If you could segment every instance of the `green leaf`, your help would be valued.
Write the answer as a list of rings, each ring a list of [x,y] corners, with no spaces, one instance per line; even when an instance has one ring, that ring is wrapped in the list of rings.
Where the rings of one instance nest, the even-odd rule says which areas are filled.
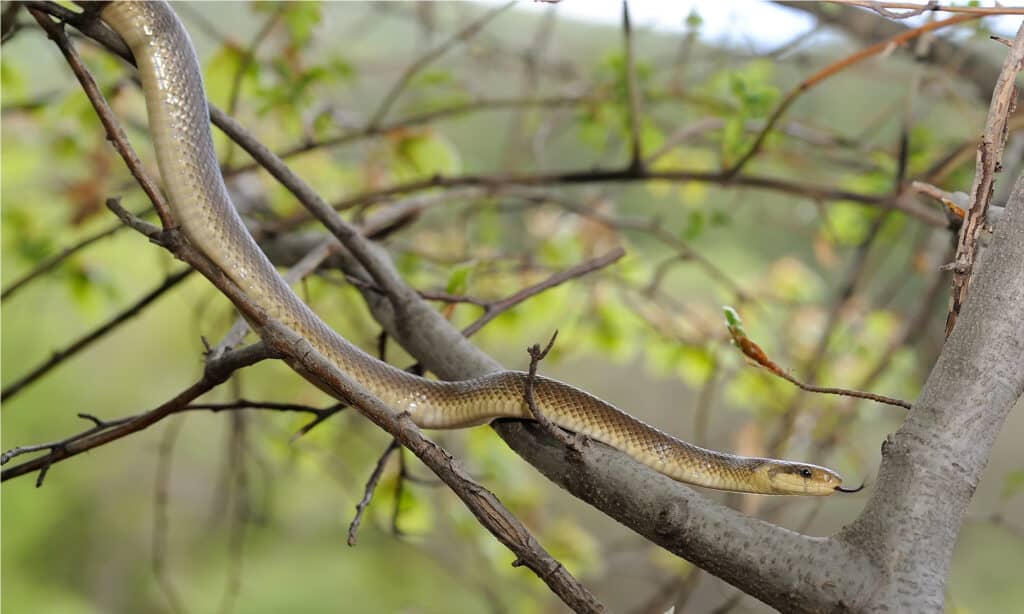
[[[409,181],[431,176],[457,174],[462,168],[460,156],[453,143],[434,130],[411,133],[398,139],[394,144],[392,152],[393,158],[393,171],[396,178],[402,181]]]
[[[1009,471],[1004,478],[1003,488],[1000,495],[1003,500],[1008,499],[1024,490],[1024,470]]]
[[[294,48],[302,48],[308,45],[312,38],[314,28],[321,22],[320,4],[316,2],[290,2],[282,15]]]
[[[705,221],[706,219],[703,211],[697,210],[689,212],[687,225],[682,234],[683,239],[691,241],[699,237],[705,226]]]
[[[735,308],[726,305],[721,308],[726,319],[727,327],[730,331],[734,331],[741,336],[747,336],[743,324],[742,320]]]
[[[450,294],[464,294],[469,286],[469,280],[476,267],[477,261],[471,261],[457,265],[451,270],[446,288],[446,292]]]

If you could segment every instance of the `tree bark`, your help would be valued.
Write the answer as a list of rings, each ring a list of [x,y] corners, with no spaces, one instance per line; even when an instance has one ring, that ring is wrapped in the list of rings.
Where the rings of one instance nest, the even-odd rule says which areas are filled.
[[[1024,179],[1018,179],[1005,216],[994,232],[991,247],[982,253],[968,299],[955,328],[902,428],[883,443],[883,460],[877,485],[867,506],[857,520],[838,535],[840,539],[862,550],[881,571],[884,582],[877,586],[864,606],[867,610],[914,611],[941,611],[948,568],[964,513],[979,482],[993,444],[1010,410],[1024,391]]]

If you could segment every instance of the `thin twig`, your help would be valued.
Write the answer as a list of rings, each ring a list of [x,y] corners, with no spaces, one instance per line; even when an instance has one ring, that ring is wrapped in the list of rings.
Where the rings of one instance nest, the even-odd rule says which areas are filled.
[[[537,378],[537,369],[541,361],[548,355],[554,344],[558,334],[556,329],[543,351],[537,343],[527,349],[530,359],[530,363],[524,384],[524,399],[533,416],[543,429],[573,452],[579,454],[583,439],[579,434],[575,437],[562,429],[555,424],[540,410],[535,401],[534,395]]]
[[[952,290],[945,330],[947,338],[953,329],[967,294],[977,255],[977,243],[986,224],[989,205],[994,191],[995,175],[1002,167],[1001,160],[1007,137],[1007,120],[1015,105],[1017,91],[1016,78],[1024,65],[1024,25],[1023,23],[1005,60],[992,96],[983,134],[978,146],[975,175],[969,194],[969,204],[966,217],[961,228],[953,270]]]
[[[923,4],[917,3],[868,0],[831,0],[836,4],[845,4],[870,9],[887,18],[896,19],[904,19],[916,16],[926,12],[939,12],[958,13],[979,16],[1024,15],[1024,8],[998,6],[990,7],[941,5],[933,0]],[[892,9],[903,10],[903,13]]]
[[[733,310],[727,309],[728,328],[734,342],[744,355],[773,374],[791,383],[801,389],[809,392],[829,394],[867,399],[881,403],[911,409],[911,404],[903,400],[863,391],[831,387],[824,387],[803,383],[788,373],[768,357],[762,349],[747,336]],[[732,310],[732,316],[728,315]]]
[[[483,315],[461,331],[465,337],[472,336],[488,323],[502,313],[532,297],[569,280],[578,278],[605,267],[625,256],[625,249],[618,247],[601,256],[584,262],[557,273],[538,283],[524,288],[501,300],[490,304]]]
[[[0,293],[0,301],[7,300],[23,287],[32,281],[50,272],[68,258],[85,248],[102,239],[112,235],[124,228],[123,224],[117,223],[86,237],[75,243],[64,248],[58,253],[42,261],[33,269],[12,283]],[[146,215],[151,209],[134,214],[140,216]]]
[[[406,68],[384,97],[368,123],[369,127],[375,127],[387,114],[399,96],[415,75],[426,66],[441,56],[457,44],[471,37],[488,23],[500,14],[515,4],[515,2],[509,2],[483,14],[458,32],[445,42],[424,54]]]
[[[18,393],[54,368],[81,351],[142,311],[149,305],[185,279],[192,273],[192,269],[186,268],[169,275],[162,283],[107,321],[64,348],[53,353],[50,358],[13,383],[4,388],[0,393],[0,400],[8,402]]]
[[[556,108],[592,104],[598,101],[592,98],[577,96],[552,96],[533,98],[487,98],[469,102],[462,102],[432,110],[416,113],[400,119],[346,131],[340,134],[316,140],[308,139],[275,154],[282,160],[319,149],[335,147],[373,137],[385,135],[440,120],[470,113],[526,108]],[[258,162],[250,162],[226,169],[223,174],[230,176],[259,168]]]
[[[374,469],[368,479],[364,489],[364,494],[362,498],[356,506],[356,513],[351,522],[348,531],[347,544],[350,546],[355,546],[357,542],[357,533],[365,511],[372,499],[374,493],[382,475],[388,459],[394,451],[400,449],[400,445],[397,439],[393,439],[378,459]]]
[[[826,79],[865,59],[902,45],[930,31],[976,19],[979,15],[959,15],[940,21],[929,23],[916,28],[907,30],[893,37],[844,58],[825,67],[793,88],[773,112],[751,146],[724,174],[728,177],[736,177],[740,171],[759,151],[765,140],[779,119],[800,96]]]
[[[28,10],[47,34],[58,46],[89,99],[106,131],[108,138],[152,203],[165,229],[174,226],[173,216],[158,187],[143,170],[141,161],[130,146],[127,137],[99,89],[95,81],[67,36],[63,24],[56,23],[46,14],[34,7]]]
[[[219,358],[207,363],[203,376],[195,383],[157,407],[145,412],[113,421],[101,421],[97,426],[60,440],[44,444],[17,447],[0,454],[0,466],[18,456],[31,452],[47,449],[49,453],[3,470],[0,474],[0,482],[36,471],[40,471],[37,486],[41,485],[47,471],[54,464],[144,429],[183,409],[194,399],[224,382],[235,371],[276,355],[261,342],[228,353]]]
[[[628,2],[623,0],[622,7],[622,19],[623,41],[625,52],[625,67],[628,98],[628,107],[630,126],[630,143],[631,149],[629,167],[636,170],[642,170],[644,163],[641,129],[641,105],[636,73],[632,30]]]
[[[236,112],[243,79],[247,71],[254,61],[257,50],[278,23],[287,5],[283,4],[278,6],[268,18],[246,48],[242,57],[233,75],[228,97],[227,112],[232,115]],[[230,167],[235,150],[229,142],[229,147],[222,166]]]

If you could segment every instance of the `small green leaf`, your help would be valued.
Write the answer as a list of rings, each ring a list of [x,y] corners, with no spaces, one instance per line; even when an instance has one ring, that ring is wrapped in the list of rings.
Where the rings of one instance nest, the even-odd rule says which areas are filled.
[[[1010,498],[1024,490],[1024,470],[1009,471],[1004,478],[1003,488],[1001,492],[1001,498],[1005,500]]]
[[[699,237],[705,226],[705,221],[706,219],[703,211],[697,210],[689,212],[687,225],[682,234],[683,238],[686,240],[691,241]]]
[[[450,294],[464,294],[469,286],[469,280],[476,267],[476,261],[469,262],[460,264],[455,266],[451,271],[446,288],[446,292]]]
[[[405,135],[396,141],[392,151],[394,162],[394,174],[398,180],[408,181],[436,175],[455,174],[461,171],[461,160],[458,152],[453,143],[437,132],[432,130]]]
[[[303,48],[311,41],[314,28],[321,22],[320,4],[313,2],[296,2],[287,4],[287,9],[283,12],[283,17],[293,44],[297,48]]]
[[[741,336],[747,336],[743,326],[742,320],[735,308],[725,305],[722,308],[726,321],[728,329]]]

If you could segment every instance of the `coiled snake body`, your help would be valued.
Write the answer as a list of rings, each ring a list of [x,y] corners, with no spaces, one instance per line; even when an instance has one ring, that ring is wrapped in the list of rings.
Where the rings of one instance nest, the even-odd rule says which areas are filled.
[[[174,12],[165,2],[115,2],[104,7],[100,17],[125,40],[135,56],[146,102],[149,123],[164,187],[176,218],[190,241],[210,258],[270,316],[305,337],[319,353],[356,378],[372,393],[397,411],[407,411],[419,426],[427,428],[458,428],[485,423],[496,418],[533,418],[524,400],[525,373],[504,370],[466,381],[442,382],[414,376],[370,356],[335,333],[289,288],[248,232],[231,203],[213,147],[209,115],[200,69],[191,41]],[[539,410],[557,425],[612,446],[675,480],[717,489],[764,494],[827,495],[841,489],[842,480],[834,471],[818,466],[771,459],[738,456],[700,448],[667,435],[594,396],[558,381],[537,377],[534,395]]]

